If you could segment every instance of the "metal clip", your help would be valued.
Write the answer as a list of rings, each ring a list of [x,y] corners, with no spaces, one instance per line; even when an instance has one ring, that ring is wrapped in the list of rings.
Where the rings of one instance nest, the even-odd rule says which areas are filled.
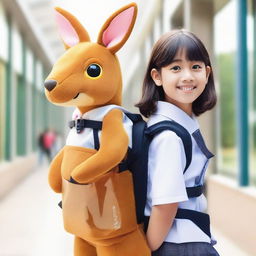
[[[76,129],[78,134],[82,132],[84,128],[83,124],[83,120],[81,119],[77,119],[76,122]]]

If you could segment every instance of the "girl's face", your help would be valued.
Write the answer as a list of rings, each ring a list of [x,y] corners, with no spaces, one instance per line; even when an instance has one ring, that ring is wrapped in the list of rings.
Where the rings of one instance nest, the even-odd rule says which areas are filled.
[[[208,81],[208,79],[211,69],[209,66],[205,66],[204,62],[200,61],[191,61],[186,58],[186,49],[182,49],[177,52],[174,58],[172,63],[164,67],[162,67],[160,73],[155,69],[151,69],[151,76],[157,86],[162,86],[165,94],[165,100],[170,103],[174,104],[182,109],[186,112],[191,115],[192,113],[192,104],[201,94],[203,92]]]

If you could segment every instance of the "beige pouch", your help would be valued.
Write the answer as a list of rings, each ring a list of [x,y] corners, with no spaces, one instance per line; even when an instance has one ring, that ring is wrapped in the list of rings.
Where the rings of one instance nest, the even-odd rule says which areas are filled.
[[[112,238],[129,233],[137,228],[135,205],[133,190],[132,176],[129,171],[118,173],[118,168],[116,167],[110,171],[93,183],[84,185],[82,184],[74,184],[63,178],[63,194],[62,203],[64,226],[67,231],[88,241],[92,241]],[[71,146],[65,146],[64,157],[62,165],[62,173],[65,174],[69,173],[79,164],[95,153],[96,150],[89,149]]]

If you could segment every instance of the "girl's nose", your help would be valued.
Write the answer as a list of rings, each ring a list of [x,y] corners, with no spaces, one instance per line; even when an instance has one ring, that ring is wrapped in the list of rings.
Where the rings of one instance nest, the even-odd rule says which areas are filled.
[[[191,70],[184,70],[182,76],[182,81],[185,82],[190,82],[194,81],[194,79],[193,74],[189,71]]]

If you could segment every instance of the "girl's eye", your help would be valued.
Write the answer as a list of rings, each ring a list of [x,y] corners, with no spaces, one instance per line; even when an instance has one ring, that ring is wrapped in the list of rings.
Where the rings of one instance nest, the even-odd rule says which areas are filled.
[[[192,69],[196,69],[197,70],[202,68],[200,65],[196,64],[197,65],[193,65],[192,68]]]
[[[176,71],[177,71],[181,69],[181,67],[179,66],[175,66],[170,69]]]
[[[102,72],[102,68],[97,64],[90,64],[87,69],[86,71],[88,76],[92,78],[96,78],[100,76]]]

